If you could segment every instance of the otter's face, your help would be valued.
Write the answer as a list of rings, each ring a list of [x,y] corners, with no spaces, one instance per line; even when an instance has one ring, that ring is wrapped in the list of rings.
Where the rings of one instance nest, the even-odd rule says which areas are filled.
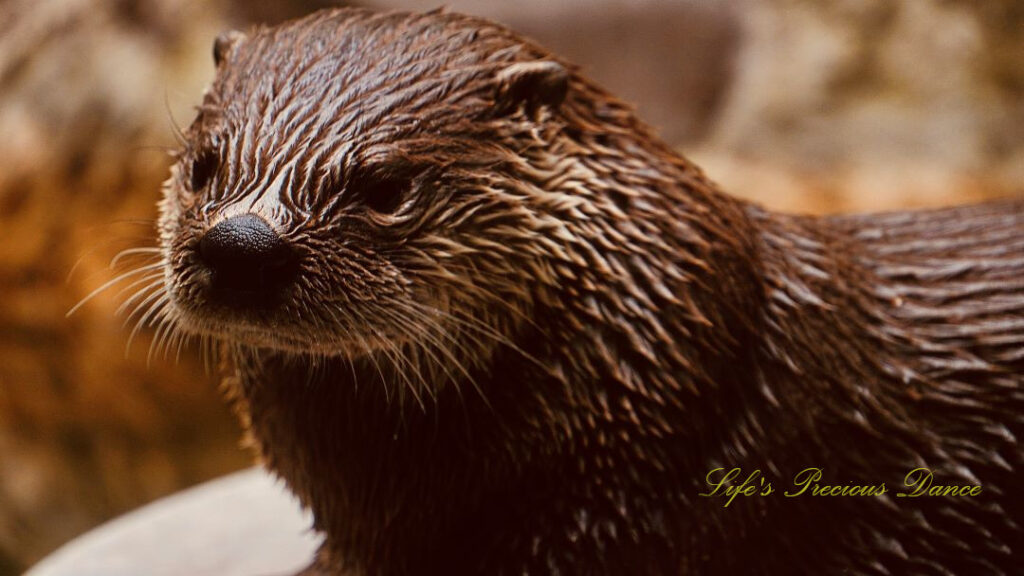
[[[557,110],[569,87],[566,69],[496,26],[454,15],[377,14],[339,9],[247,36],[235,33],[220,37],[215,47],[218,74],[185,137],[186,144],[165,187],[160,216],[161,245],[170,318],[186,332],[212,335],[242,344],[304,353],[353,355],[391,349],[408,342],[444,344],[443,339],[461,326],[507,322],[530,305],[531,230],[547,222],[530,199],[544,192],[544,181],[551,176],[529,152],[558,138]]]

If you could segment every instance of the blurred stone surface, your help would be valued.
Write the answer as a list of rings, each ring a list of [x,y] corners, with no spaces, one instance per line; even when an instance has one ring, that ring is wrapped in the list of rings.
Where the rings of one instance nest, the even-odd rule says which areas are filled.
[[[251,469],[209,482],[157,501],[107,523],[64,546],[29,571],[25,576],[222,576],[292,575],[308,565],[321,541],[310,529],[312,517],[301,511],[297,501],[278,481],[262,470]]]
[[[69,319],[64,314],[79,300],[114,274],[107,263],[123,247],[154,244],[155,201],[168,165],[166,149],[174,144],[170,115],[185,121],[212,71],[209,54],[210,38],[218,30],[217,15],[205,2],[182,0],[99,1],[95,0],[6,0],[0,7],[0,232],[0,419],[0,556],[6,556],[9,574],[98,522],[157,497],[245,465],[251,457],[238,448],[238,429],[217,395],[215,382],[187,352],[179,364],[160,356],[146,363],[152,331],[147,329],[125,355],[127,333],[114,311],[126,295],[110,289]]]
[[[973,198],[1021,194],[1024,183],[1024,4],[1017,0],[838,0],[830,3],[808,0],[741,0],[744,38],[732,87],[713,132],[696,155],[730,155],[733,168],[716,175],[731,191],[760,198],[757,182],[767,166],[803,181],[806,194],[830,211],[865,210],[946,204]]]
[[[116,274],[107,264],[120,249],[153,244],[154,205],[169,162],[165,151],[175,146],[172,120],[187,125],[212,73],[210,46],[218,31],[289,18],[328,4],[328,0],[0,0],[0,251],[0,576],[14,573],[77,533],[139,504],[247,464],[251,456],[237,447],[238,429],[193,350],[146,362],[154,330],[146,328],[125,356],[128,331],[114,312],[127,295],[115,288],[100,295],[67,320],[64,315],[75,303]],[[451,8],[503,21],[573,61],[626,100],[732,193],[779,208],[810,213],[935,205],[1024,193],[1024,3],[1015,0],[564,0],[450,0]],[[434,0],[362,0],[375,7],[435,8]]]

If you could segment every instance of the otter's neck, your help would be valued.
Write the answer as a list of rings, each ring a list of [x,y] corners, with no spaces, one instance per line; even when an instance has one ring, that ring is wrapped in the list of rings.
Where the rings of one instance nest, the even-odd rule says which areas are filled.
[[[678,486],[703,485],[705,472],[717,466],[798,466],[807,462],[777,463],[774,454],[793,454],[804,460],[833,461],[842,454],[825,454],[828,443],[808,443],[806,451],[785,450],[786,443],[818,433],[860,433],[864,419],[888,409],[889,387],[899,381],[884,330],[893,327],[884,304],[869,292],[881,280],[865,265],[849,232],[823,219],[775,214],[724,194],[696,168],[638,127],[629,125],[621,132],[579,136],[582,149],[599,153],[580,156],[580,164],[594,174],[583,186],[601,209],[573,223],[571,238],[563,243],[569,272],[555,294],[542,297],[535,316],[543,322],[547,356],[564,385],[564,405],[575,414],[590,413],[610,429],[630,430],[625,437],[663,438]],[[570,429],[563,440],[567,442],[587,432]],[[803,426],[776,424],[799,418]],[[880,400],[866,406],[864,394]]]

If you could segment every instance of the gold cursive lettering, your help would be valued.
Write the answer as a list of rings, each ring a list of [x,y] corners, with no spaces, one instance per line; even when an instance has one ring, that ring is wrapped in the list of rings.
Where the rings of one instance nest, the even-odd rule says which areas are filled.
[[[904,485],[910,488],[910,492],[898,492],[895,496],[915,498],[925,496],[955,497],[964,496],[978,496],[981,492],[981,485],[934,485],[934,476],[931,470],[923,467],[912,469],[905,477]]]

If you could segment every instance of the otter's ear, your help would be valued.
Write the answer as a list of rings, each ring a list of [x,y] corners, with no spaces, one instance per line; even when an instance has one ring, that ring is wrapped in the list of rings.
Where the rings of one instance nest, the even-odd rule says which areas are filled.
[[[522,106],[531,111],[542,106],[557,108],[564,100],[568,92],[569,84],[569,73],[563,65],[553,61],[515,62],[499,72],[496,77],[497,87],[495,102],[500,112],[509,112]]]
[[[213,47],[213,54],[215,65],[219,66],[227,57],[231,50],[236,45],[246,37],[244,33],[237,31],[229,31],[219,34],[216,38]]]

